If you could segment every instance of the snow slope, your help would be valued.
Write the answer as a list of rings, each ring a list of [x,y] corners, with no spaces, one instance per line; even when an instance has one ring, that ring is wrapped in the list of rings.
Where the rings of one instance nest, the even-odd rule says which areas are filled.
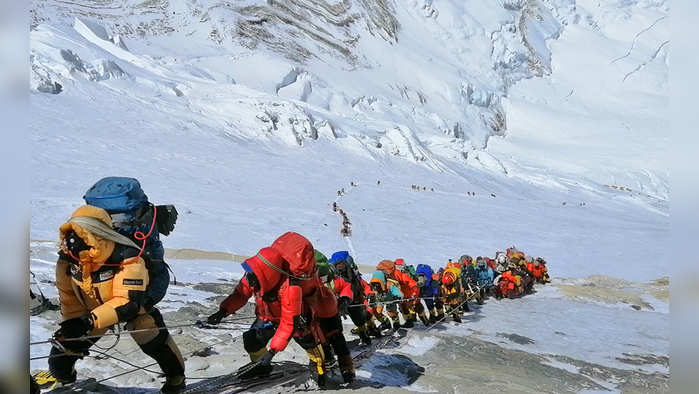
[[[645,282],[664,276],[668,219],[667,136],[668,6],[665,0],[612,1],[518,0],[310,1],[86,1],[32,1],[31,62],[31,140],[33,144],[32,215],[32,269],[50,281],[55,243],[56,229],[81,202],[82,193],[103,175],[137,176],[152,201],[176,204],[181,216],[165,246],[251,254],[287,230],[299,231],[325,252],[348,248],[329,205],[336,199],[353,222],[352,244],[358,263],[370,266],[382,259],[402,257],[411,263],[441,264],[464,253],[490,255],[513,244],[548,261],[558,286],[515,302],[486,304],[481,318],[445,333],[471,336],[504,346],[497,333],[517,333],[537,341],[535,346],[516,346],[512,349],[570,357],[611,368],[629,367],[617,359],[637,346],[644,353],[667,354],[667,301],[643,293],[642,300],[655,308],[636,311],[614,298],[569,298],[565,287],[594,274]],[[193,289],[195,283],[235,279],[240,272],[237,263],[190,259],[173,264],[181,284],[163,307],[175,313],[191,299],[214,309],[212,294]],[[431,333],[405,345],[417,357],[430,357]],[[31,320],[32,339],[44,338],[51,330],[51,320]],[[602,335],[577,328],[592,320]],[[568,332],[578,344],[572,344],[554,331]],[[641,372],[668,371],[655,363]],[[534,313],[544,318],[519,325]],[[514,322],[495,318],[502,314],[516,316]],[[414,191],[410,185],[427,186],[425,191]],[[555,319],[569,312],[575,319]],[[340,187],[347,193],[337,200]]]

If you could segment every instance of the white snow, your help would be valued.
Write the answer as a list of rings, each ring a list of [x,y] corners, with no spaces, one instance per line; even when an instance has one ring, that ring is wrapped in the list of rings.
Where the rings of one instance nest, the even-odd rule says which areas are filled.
[[[439,339],[432,336],[410,336],[405,345],[403,345],[400,349],[401,352],[413,355],[422,355],[426,353],[439,343]]]
[[[621,309],[613,306],[565,300],[553,286],[537,287],[537,293],[518,299],[497,301],[492,299],[480,308],[473,305],[474,312],[464,318],[465,324],[450,326],[449,331],[455,335],[469,335],[515,349],[544,354],[558,354],[620,369],[637,369],[647,372],[669,372],[667,367],[655,364],[639,366],[629,365],[618,360],[624,353],[635,354],[666,354],[669,347],[669,321],[667,313],[653,312],[640,312],[628,307]],[[520,344],[498,335],[498,333],[519,335],[531,339],[534,343]]]
[[[136,176],[153,202],[175,204],[180,214],[175,232],[163,241],[168,248],[190,248],[251,255],[285,231],[300,231],[325,253],[351,248],[358,263],[370,266],[385,258],[404,257],[409,264],[430,263],[434,268],[463,253],[491,256],[513,244],[532,255],[545,257],[555,278],[580,278],[598,274],[645,282],[665,275],[668,236],[669,170],[663,159],[667,151],[669,18],[666,0],[593,1],[547,0],[488,2],[477,0],[419,0],[407,2],[333,2],[332,12],[315,2],[299,1],[298,23],[282,23],[263,1],[258,9],[230,7],[216,0],[173,0],[151,9],[134,2],[102,1],[98,7],[52,0],[33,4],[31,95],[32,186],[31,267],[40,279],[52,280],[57,228],[81,202],[84,191],[102,176]],[[471,335],[517,349],[544,354],[558,354],[617,368],[633,368],[616,360],[623,352],[668,354],[668,303],[643,297],[655,311],[566,299],[551,285],[524,299],[489,303],[448,331],[448,335]],[[218,260],[170,261],[180,285],[172,285],[165,308],[170,311],[191,300],[210,306],[211,293],[193,290],[188,284],[238,279],[242,273],[238,263]],[[337,216],[329,207],[336,199],[352,220],[353,236],[349,245],[340,237]],[[414,336],[400,351],[416,355],[428,353],[438,338]],[[45,339],[52,331],[40,317],[30,319],[31,340]],[[378,359],[359,375],[371,375],[405,385],[403,378],[372,367]],[[523,346],[497,336],[497,332],[530,337],[535,343]],[[666,369],[652,365],[635,368],[648,372]],[[30,348],[31,356],[45,353],[46,347]],[[46,295],[55,296],[55,289],[42,283]],[[412,191],[412,184],[428,187],[426,191]],[[340,187],[348,192],[337,199]]]

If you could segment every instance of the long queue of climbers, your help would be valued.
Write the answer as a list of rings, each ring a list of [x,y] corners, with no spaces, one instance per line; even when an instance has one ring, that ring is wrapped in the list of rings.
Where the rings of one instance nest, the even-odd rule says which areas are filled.
[[[460,324],[462,313],[470,311],[468,302],[472,300],[480,304],[491,295],[497,298],[515,298],[532,292],[534,283],[544,284],[550,282],[545,260],[541,257],[533,258],[512,247],[503,252],[497,252],[495,259],[479,256],[475,259],[468,255],[462,255],[457,262],[450,260],[437,270],[426,264],[409,265],[402,258],[380,261],[368,281],[364,279],[352,257],[347,251],[336,251],[329,260],[319,251],[315,251],[317,271],[321,281],[326,287],[332,290],[337,298],[340,312],[344,316],[349,316],[356,327],[353,331],[365,344],[371,344],[371,337],[382,337],[382,330],[395,330],[399,328],[413,328],[418,319],[427,327],[442,321],[448,316]]]
[[[355,327],[352,331],[365,345],[399,328],[413,328],[418,319],[428,328],[448,318],[459,323],[471,300],[482,304],[486,297],[515,298],[531,292],[534,284],[550,282],[544,258],[530,258],[514,247],[496,254],[494,258],[463,256],[436,269],[426,264],[410,265],[402,259],[380,261],[369,277],[361,274],[353,257],[346,251],[334,252],[329,259],[300,234],[288,231],[242,263],[244,274],[233,291],[205,321],[214,326],[255,299],[255,320],[242,336],[244,348],[251,361],[239,369],[235,375],[242,380],[270,375],[274,367],[271,360],[293,340],[306,351],[312,375],[320,387],[325,386],[330,367],[336,364],[346,384],[356,379],[354,364],[343,328],[342,318],[350,318]],[[170,277],[159,235],[168,235],[174,228],[177,217],[175,206],[151,204],[136,179],[110,177],[99,180],[84,196],[86,205],[79,207],[59,229],[60,248],[56,268],[56,277],[62,320],[51,341],[53,346],[48,360],[50,377],[56,385],[69,386],[77,380],[75,365],[110,328],[123,323],[143,352],[155,360],[166,378],[160,392],[177,393],[185,389],[185,362],[156,305],[165,297]]]

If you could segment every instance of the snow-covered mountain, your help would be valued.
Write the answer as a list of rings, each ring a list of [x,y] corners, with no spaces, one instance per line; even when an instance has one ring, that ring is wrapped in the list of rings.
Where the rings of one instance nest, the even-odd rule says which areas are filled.
[[[208,1],[38,1],[33,5],[32,62],[33,89],[52,92],[59,82],[65,96],[80,95],[81,83],[87,79],[112,92],[128,91],[128,97],[148,109],[168,107],[181,122],[188,122],[196,114],[206,119],[206,127],[224,132],[232,137],[281,140],[290,145],[300,145],[319,138],[327,138],[346,148],[355,146],[370,156],[396,155],[441,170],[467,166],[531,180],[533,172],[546,172],[544,178],[565,185],[574,177],[598,187],[605,184],[622,186],[666,199],[668,177],[663,155],[668,135],[662,131],[667,117],[667,81],[668,7],[663,0],[607,2],[562,0],[452,1]]]
[[[348,192],[339,200],[353,222],[352,248],[359,262],[369,267],[384,258],[404,257],[410,262],[438,265],[463,253],[489,255],[512,244],[548,259],[557,286],[515,303],[487,304],[479,321],[472,321],[470,336],[502,345],[498,330],[534,338],[541,346],[512,345],[519,350],[555,355],[550,364],[590,377],[588,362],[633,373],[660,373],[661,388],[667,366],[619,361],[627,354],[667,354],[667,300],[654,280],[667,274],[660,269],[668,226],[669,172],[667,162],[669,6],[666,0],[227,0],[33,0],[31,4],[31,140],[33,144],[32,215],[32,268],[51,280],[51,247],[58,226],[80,202],[84,191],[103,175],[137,176],[152,201],[176,204],[182,216],[165,246],[250,254],[287,230],[300,231],[325,252],[347,248],[330,207],[342,187]],[[198,259],[174,263],[176,272],[201,282],[230,277],[226,264]],[[556,316],[571,310],[590,316],[604,335],[597,341],[572,326],[583,320],[555,321]],[[592,379],[607,389],[624,388],[618,381],[637,379],[610,370]],[[185,284],[174,289],[213,309],[211,301]],[[32,319],[32,335],[40,337],[49,323]],[[533,313],[555,322],[543,324],[520,323]],[[556,332],[567,332],[580,339],[576,347]],[[452,339],[424,339],[438,349]],[[552,391],[596,388],[582,383]],[[183,301],[175,295],[169,307],[175,312]],[[451,336],[463,335],[467,329],[456,327]],[[430,380],[424,387],[446,390]],[[512,321],[491,319],[508,313]]]

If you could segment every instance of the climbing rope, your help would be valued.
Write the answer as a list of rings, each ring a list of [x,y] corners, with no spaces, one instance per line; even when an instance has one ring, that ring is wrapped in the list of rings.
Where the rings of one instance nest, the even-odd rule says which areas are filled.
[[[162,373],[157,371],[147,369],[158,364],[156,361],[143,366],[139,366],[123,360],[119,360],[134,367],[133,369],[126,371],[92,382],[86,382],[82,384],[77,384],[71,387],[72,389],[77,390],[97,384],[122,376],[140,371],[144,371],[157,374],[158,375],[162,375]],[[241,334],[232,338],[225,338],[219,341],[198,348],[186,354],[185,357],[190,357],[195,354],[225,342],[229,342],[233,343],[242,338],[242,334]],[[187,376],[186,379],[191,380],[202,380],[214,377],[191,377]]]
[[[170,325],[163,327],[159,327],[131,330],[121,330],[117,333],[105,333],[101,335],[90,335],[78,337],[60,339],[64,342],[69,341],[78,341],[101,338],[107,336],[119,336],[123,333],[131,333],[146,332],[156,330],[163,330],[190,327],[211,328],[199,319],[196,322],[176,325]],[[220,322],[223,323],[233,323],[244,320],[257,318],[255,316],[246,316],[242,317],[234,318]],[[54,343],[56,339],[47,339],[49,340],[30,342],[29,346],[43,344]]]

